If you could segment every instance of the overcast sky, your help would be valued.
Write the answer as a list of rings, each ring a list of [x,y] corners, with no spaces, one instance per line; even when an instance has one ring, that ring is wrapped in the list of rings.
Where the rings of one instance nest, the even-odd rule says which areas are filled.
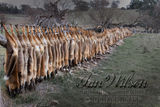
[[[27,4],[33,7],[43,7],[44,3],[45,2],[49,0],[0,0],[0,2],[2,2],[12,4],[18,6],[18,7],[22,4]],[[119,8],[120,7],[126,7],[126,4],[127,6],[130,2],[130,0],[119,0],[120,2]],[[83,0],[86,1],[92,1],[90,0]],[[111,2],[115,0],[109,0]],[[55,0],[51,0],[49,1],[53,1]],[[68,0],[66,0],[64,0],[66,1]],[[69,0],[70,1],[72,0]]]

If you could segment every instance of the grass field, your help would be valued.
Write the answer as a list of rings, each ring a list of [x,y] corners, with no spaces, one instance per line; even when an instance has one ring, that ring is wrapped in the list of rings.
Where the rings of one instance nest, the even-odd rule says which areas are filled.
[[[101,59],[94,62],[86,63],[81,66],[83,67],[78,67],[72,68],[71,73],[60,73],[53,79],[48,80],[41,82],[43,83],[38,84],[35,91],[28,91],[25,93],[19,95],[15,98],[9,98],[4,94],[3,94],[7,100],[4,100],[13,106],[19,107],[23,106],[24,107],[54,107],[52,106],[61,107],[119,107],[160,107],[160,65],[160,34],[136,34],[133,36],[125,39],[123,44],[120,46],[115,48],[111,54],[100,57]],[[127,76],[133,73],[133,71],[135,72],[134,79],[135,80],[143,79],[147,81],[148,85],[146,88],[121,88],[113,86],[106,88],[107,87],[97,88],[79,88],[75,86],[80,82],[83,77],[87,78],[91,73],[92,75],[91,80],[101,81],[105,79],[107,75],[111,75],[115,74],[117,77],[121,75]],[[4,76],[1,70],[0,77],[0,82],[4,82],[1,78]],[[1,86],[4,87],[4,85]]]
[[[18,15],[14,14],[5,14],[6,20],[7,20],[6,24],[14,24],[12,25],[19,24],[23,24],[21,25],[26,24],[30,24],[34,23],[31,21],[31,17],[26,15],[16,14]]]

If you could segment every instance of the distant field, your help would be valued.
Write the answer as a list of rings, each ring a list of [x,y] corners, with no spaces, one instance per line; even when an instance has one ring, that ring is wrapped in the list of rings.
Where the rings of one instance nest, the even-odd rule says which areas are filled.
[[[105,9],[107,10],[103,10],[105,15],[107,15],[109,10],[110,14],[109,12],[110,15],[112,12],[113,16],[111,17],[112,19],[112,23],[115,24],[121,23],[124,24],[131,24],[135,21],[138,16],[139,18],[139,13],[135,10],[128,10],[112,9]],[[90,14],[92,14],[96,16],[97,15],[97,11],[92,9],[87,10],[89,11],[74,11],[70,12],[68,16],[67,17],[67,21],[71,23],[72,24],[77,24],[81,26],[86,26],[91,27],[95,26],[96,22],[90,17]]]
[[[90,16],[89,14],[91,13],[96,15],[98,11],[91,9],[87,11],[73,11],[69,12],[66,18],[67,22],[71,24],[79,24],[77,25],[87,27],[91,28],[94,27],[96,23],[95,22]],[[103,11],[106,11],[106,15],[109,10],[112,14],[113,12],[112,23],[116,24],[118,23],[129,24],[134,22],[135,20],[139,15],[139,13],[134,10],[128,10],[112,9],[107,9]],[[18,15],[6,14],[7,19],[8,19],[7,23],[10,24],[31,24],[33,23],[30,17],[25,15]]]
[[[94,62],[86,63],[81,67],[72,68],[71,73],[66,73],[60,74],[53,79],[47,80],[37,85],[36,90],[31,92],[27,91],[26,93],[18,95],[15,99],[8,98],[4,95],[8,102],[14,106],[19,107],[26,107],[30,106],[39,107],[49,107],[53,106],[60,107],[97,107],[95,106],[104,107],[113,107],[111,106],[118,107],[160,107],[160,90],[159,92],[160,86],[160,65],[159,67],[160,61],[160,34],[136,34],[133,36],[125,39],[123,44],[121,46],[117,47],[113,50],[112,54],[99,57],[103,59],[95,61],[99,64],[97,64]],[[134,71],[135,73],[134,79],[145,79],[148,83],[148,87],[143,89],[128,89],[111,87],[109,88],[97,88],[93,89],[89,88],[85,89],[75,87],[81,80],[83,78],[87,78],[92,72],[92,76],[91,80],[103,80],[108,74],[123,75],[129,75],[133,73]],[[135,98],[138,98],[137,102],[132,103],[128,105],[127,103],[119,104],[114,103],[114,100],[110,102],[106,103],[96,103],[90,102],[90,98],[97,96],[97,93],[94,92],[97,91],[99,96],[106,96],[110,97],[118,95],[129,94],[129,95],[138,96]],[[0,78],[2,78],[3,76],[2,72]],[[4,87],[4,85],[1,86]]]
[[[30,16],[17,14],[18,15],[12,14],[5,14],[5,16],[7,20],[7,24],[32,24],[32,22]]]

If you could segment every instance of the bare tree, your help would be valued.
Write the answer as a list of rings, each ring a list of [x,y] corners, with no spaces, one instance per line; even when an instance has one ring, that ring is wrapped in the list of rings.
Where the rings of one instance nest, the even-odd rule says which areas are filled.
[[[111,5],[112,8],[118,8],[118,6],[120,3],[120,1],[116,0],[118,1],[113,1]]]
[[[109,0],[92,0],[90,3],[91,7],[97,9],[99,9],[107,7],[109,4]]]
[[[154,7],[152,16],[154,21],[154,27],[157,33],[158,31],[159,33],[160,25],[160,19],[159,21],[160,17],[160,1],[158,1],[158,2]]]
[[[55,0],[57,1],[52,2],[54,1],[49,1],[46,3],[44,5],[45,10],[43,14],[38,16],[37,15],[36,23],[37,25],[48,26],[52,26],[54,24],[58,24],[56,25],[63,23],[64,20],[67,12],[69,11],[68,6],[69,8],[69,4],[65,4],[68,2],[61,2],[60,4],[60,0]]]
[[[60,0],[57,5],[58,9],[61,10],[71,10],[75,9],[75,5],[76,6],[72,0]]]
[[[105,8],[109,5],[109,1],[107,0],[92,0],[94,1],[90,1],[92,2],[90,3],[92,8],[94,9],[94,12],[90,12],[89,14],[92,19],[93,19],[97,26],[99,26],[99,25],[103,27],[109,27],[110,23],[111,23],[112,19],[114,13],[112,9],[107,8],[107,9]]]
[[[129,9],[137,9],[139,11],[140,15],[139,20],[141,21],[140,23],[141,27],[144,27],[146,31],[153,32],[159,32],[160,26],[160,19],[159,21],[160,15],[160,1],[158,0],[132,0],[128,8]]]
[[[85,1],[81,0],[73,0],[74,4],[76,5],[75,9],[78,10],[83,11],[87,11],[89,8],[89,3]]]
[[[160,30],[159,31],[160,27],[160,19],[159,21],[160,17],[160,1],[156,2],[158,3],[152,4],[152,8],[147,9],[149,8],[145,9],[147,10],[141,10],[139,11],[141,15],[141,18],[142,22],[141,22],[144,26],[146,30],[146,31],[153,32],[159,32]]]
[[[24,4],[21,5],[21,10],[23,14],[30,16],[31,21],[35,21],[36,16],[43,13],[45,11],[41,8],[33,8],[28,5]]]

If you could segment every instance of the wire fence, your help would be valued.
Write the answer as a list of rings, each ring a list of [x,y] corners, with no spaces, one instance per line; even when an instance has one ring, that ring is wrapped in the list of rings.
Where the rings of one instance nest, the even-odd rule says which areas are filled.
[[[3,64],[4,66],[4,59],[5,53],[4,55],[5,51],[5,48],[4,48],[0,46],[0,70],[2,71],[4,67]]]
[[[0,48],[0,71],[4,70],[4,65],[3,67],[4,63],[4,59],[5,53],[5,47],[4,49],[1,45]],[[4,31],[3,27],[0,26],[0,34],[4,35]]]

